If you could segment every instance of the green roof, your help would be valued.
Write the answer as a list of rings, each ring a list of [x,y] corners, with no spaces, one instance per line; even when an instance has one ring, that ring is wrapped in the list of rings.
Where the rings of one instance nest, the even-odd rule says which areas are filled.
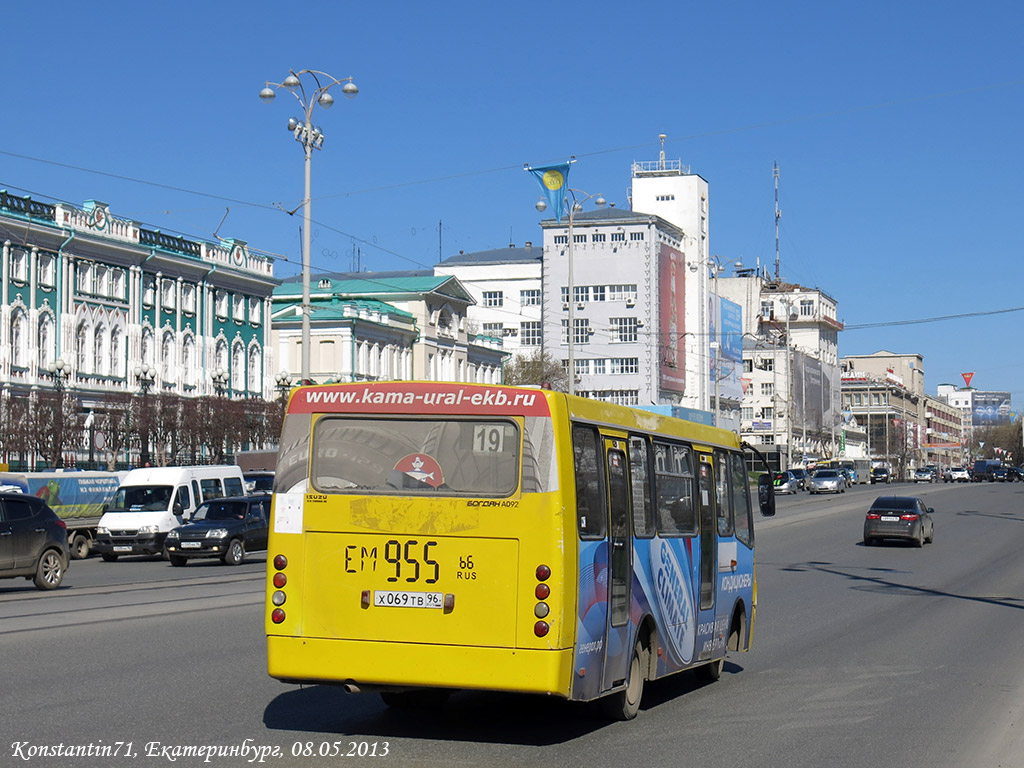
[[[321,321],[361,319],[350,313],[346,315],[346,308],[355,307],[357,315],[364,312],[377,313],[386,313],[391,317],[414,326],[415,320],[414,315],[404,310],[399,309],[388,303],[371,299],[345,299],[334,297],[328,300],[314,297],[311,301],[311,320]],[[287,311],[300,307],[300,301],[274,311],[274,319],[281,320],[289,320],[294,318],[287,316]],[[300,315],[295,313],[294,320],[300,319]]]
[[[341,297],[391,297],[392,301],[400,295],[436,293],[471,302],[471,297],[457,278],[449,275],[436,276],[431,273],[412,272],[398,273],[369,273],[327,275],[316,278],[312,283],[310,289],[311,296],[335,295]],[[275,299],[285,299],[295,296],[301,296],[302,290],[301,278],[292,278],[275,288],[273,295]],[[323,281],[330,281],[330,287],[319,287]]]

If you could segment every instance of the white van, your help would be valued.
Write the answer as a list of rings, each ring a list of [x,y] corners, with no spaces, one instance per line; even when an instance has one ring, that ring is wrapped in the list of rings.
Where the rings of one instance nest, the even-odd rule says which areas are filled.
[[[243,472],[235,465],[142,468],[129,471],[106,508],[97,528],[94,550],[107,562],[115,560],[121,555],[140,554],[162,554],[164,540],[169,531],[183,523],[183,517],[188,518],[201,503],[213,498],[244,495]]]

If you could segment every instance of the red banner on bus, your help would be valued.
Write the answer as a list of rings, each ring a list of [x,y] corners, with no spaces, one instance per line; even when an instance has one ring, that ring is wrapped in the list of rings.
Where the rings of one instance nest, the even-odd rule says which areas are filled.
[[[550,411],[543,391],[508,387],[436,382],[378,382],[361,384],[326,385],[298,388],[293,394],[288,407],[289,413],[371,413],[483,415],[506,414],[528,416],[550,416]]]

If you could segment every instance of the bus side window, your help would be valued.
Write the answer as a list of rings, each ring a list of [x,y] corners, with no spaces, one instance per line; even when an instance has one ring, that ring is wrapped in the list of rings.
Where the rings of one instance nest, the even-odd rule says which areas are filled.
[[[633,526],[635,536],[642,538],[649,538],[654,536],[655,526],[651,497],[651,479],[648,442],[645,438],[634,436],[629,439],[631,487],[631,492],[633,508]]]
[[[573,444],[578,528],[580,537],[584,539],[597,539],[605,537],[607,516],[605,508],[600,457],[604,458],[598,449],[597,432],[593,429],[580,426],[573,426]]]
[[[733,496],[731,488],[733,484],[733,477],[727,454],[721,451],[715,451],[716,489],[717,515],[717,528],[719,536],[730,536],[734,533],[733,522]]]
[[[749,547],[753,548],[753,529],[751,513],[749,481],[745,462],[743,456],[739,454],[730,454],[729,458],[730,462],[731,487],[736,535],[737,539]]]
[[[690,449],[686,446],[656,442],[654,446],[657,511],[657,526],[659,534],[666,536],[691,535],[697,532],[697,515],[694,488],[694,478]]]

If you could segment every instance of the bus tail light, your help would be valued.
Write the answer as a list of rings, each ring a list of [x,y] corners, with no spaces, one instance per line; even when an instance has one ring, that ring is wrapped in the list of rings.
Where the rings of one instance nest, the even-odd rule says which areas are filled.
[[[271,597],[271,601],[276,607],[271,614],[271,619],[273,623],[280,624],[285,621],[286,616],[285,612],[280,606],[286,602],[286,594],[281,590],[287,582],[287,576],[282,572],[287,566],[287,559],[283,554],[279,554],[273,557],[273,564],[277,571],[272,578],[272,582],[277,590]]]
[[[550,606],[544,601],[550,596],[551,590],[549,585],[545,583],[551,576],[551,568],[543,563],[536,567],[535,574],[539,582],[535,588],[535,597],[538,601],[534,608],[534,615],[538,620],[534,626],[534,632],[537,637],[544,637],[550,632],[550,625],[544,620],[550,613]]]

